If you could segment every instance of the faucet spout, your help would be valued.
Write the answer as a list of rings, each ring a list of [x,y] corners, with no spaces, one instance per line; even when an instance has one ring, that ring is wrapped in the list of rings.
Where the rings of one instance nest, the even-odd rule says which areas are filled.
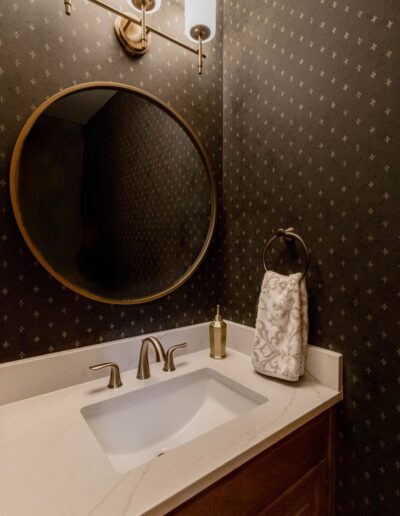
[[[149,365],[148,352],[149,344],[152,344],[154,348],[156,356],[156,361],[161,363],[161,360],[166,361],[166,354],[164,349],[161,343],[157,338],[153,337],[146,337],[142,342],[139,359],[137,374],[137,379],[146,379],[150,377],[150,369]]]

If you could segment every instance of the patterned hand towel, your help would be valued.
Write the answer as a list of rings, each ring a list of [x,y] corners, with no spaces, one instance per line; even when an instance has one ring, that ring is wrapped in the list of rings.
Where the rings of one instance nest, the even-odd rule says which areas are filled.
[[[256,372],[290,381],[297,381],[304,373],[308,334],[308,303],[305,282],[301,273],[284,276],[268,270],[264,277],[259,302],[255,337],[253,347],[252,362]]]

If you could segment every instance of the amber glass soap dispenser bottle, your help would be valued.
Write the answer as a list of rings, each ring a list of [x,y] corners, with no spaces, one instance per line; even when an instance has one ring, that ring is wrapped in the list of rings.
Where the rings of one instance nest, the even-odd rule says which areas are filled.
[[[226,358],[226,345],[227,325],[222,319],[220,312],[220,305],[217,305],[217,312],[214,318],[210,324],[209,333],[210,331],[210,357],[217,359],[221,359]]]

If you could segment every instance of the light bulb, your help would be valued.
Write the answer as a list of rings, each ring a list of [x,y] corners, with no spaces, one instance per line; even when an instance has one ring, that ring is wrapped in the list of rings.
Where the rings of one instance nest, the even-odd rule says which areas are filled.
[[[214,38],[216,31],[216,0],[185,0],[185,34],[191,41],[198,42],[198,31],[201,31],[203,38],[202,37],[203,42],[208,42]]]
[[[161,6],[161,0],[145,0],[146,14],[152,14],[159,10]],[[142,11],[142,1],[140,0],[127,0],[128,5],[134,10],[141,13]]]

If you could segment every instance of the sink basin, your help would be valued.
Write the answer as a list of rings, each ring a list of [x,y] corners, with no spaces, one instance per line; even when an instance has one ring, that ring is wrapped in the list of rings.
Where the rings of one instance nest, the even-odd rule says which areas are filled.
[[[124,473],[137,467],[233,419],[247,411],[267,401],[265,397],[210,369],[205,368],[185,375],[164,381],[160,383],[82,408],[81,413],[117,472]]]

